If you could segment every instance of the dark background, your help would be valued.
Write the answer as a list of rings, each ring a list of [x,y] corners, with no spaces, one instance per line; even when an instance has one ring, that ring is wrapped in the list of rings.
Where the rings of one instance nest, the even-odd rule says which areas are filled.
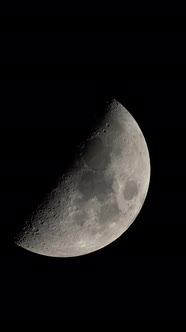
[[[123,320],[184,318],[185,312],[185,219],[184,215],[185,195],[185,92],[186,74],[184,45],[185,37],[185,17],[167,16],[74,16],[55,17],[1,17],[1,40],[0,103],[1,184],[0,188],[1,200],[1,313],[2,319],[14,320],[55,319],[59,320],[114,319]],[[149,148],[151,163],[151,179],[148,194],[142,210],[133,224],[118,240],[101,250],[91,254],[75,258],[51,258],[37,255],[15,246],[11,238],[16,230],[42,198],[51,189],[60,173],[68,167],[73,159],[76,145],[90,132],[93,121],[102,114],[104,102],[114,97],[122,103],[136,119],[144,134]]]

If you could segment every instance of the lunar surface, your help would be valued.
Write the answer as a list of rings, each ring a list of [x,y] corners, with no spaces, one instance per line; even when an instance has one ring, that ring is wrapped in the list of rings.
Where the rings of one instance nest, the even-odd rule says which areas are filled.
[[[133,222],[141,209],[147,194],[150,178],[150,161],[148,149],[145,139],[136,121],[126,109],[117,101],[113,100],[108,106],[104,116],[98,128],[79,147],[79,153],[72,168],[62,175],[57,185],[33,214],[31,218],[27,220],[15,240],[16,244],[28,250],[42,255],[58,257],[72,257],[87,254],[103,248],[115,240],[125,232]]]

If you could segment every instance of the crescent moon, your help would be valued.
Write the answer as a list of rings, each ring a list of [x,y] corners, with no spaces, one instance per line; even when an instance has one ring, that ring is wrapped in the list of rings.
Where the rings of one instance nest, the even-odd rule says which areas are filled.
[[[124,233],[134,221],[141,209],[146,197],[150,180],[150,160],[148,148],[143,134],[134,118],[118,101],[113,100],[109,105],[102,121],[99,126],[94,132],[79,148],[79,153],[72,168],[60,178],[56,186],[25,224],[15,239],[16,244],[28,250],[38,254],[55,257],[71,257],[83,255],[96,251],[110,244]]]

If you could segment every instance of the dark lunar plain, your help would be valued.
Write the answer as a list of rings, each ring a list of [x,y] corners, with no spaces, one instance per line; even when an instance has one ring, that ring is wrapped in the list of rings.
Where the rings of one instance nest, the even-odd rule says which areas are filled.
[[[72,17],[42,18],[38,17],[18,20],[13,17],[1,21],[2,50],[0,85],[1,187],[1,249],[0,253],[1,283],[1,319],[10,320],[88,320],[134,320],[183,319],[185,314],[185,263],[186,259],[185,238],[185,138],[186,128],[185,123],[186,55],[184,49],[185,28],[183,22],[184,18],[158,17],[122,17],[109,19],[105,17],[77,18]],[[151,176],[149,189],[142,209],[134,222],[122,236],[110,245],[96,252],[83,256],[72,258],[56,258],[40,256],[16,246],[13,242],[13,236],[29,214],[52,188],[58,176],[70,166],[76,152],[76,145],[89,134],[93,121],[99,121],[105,100],[116,99],[125,106],[138,123],[144,135],[149,149],[151,164]]]

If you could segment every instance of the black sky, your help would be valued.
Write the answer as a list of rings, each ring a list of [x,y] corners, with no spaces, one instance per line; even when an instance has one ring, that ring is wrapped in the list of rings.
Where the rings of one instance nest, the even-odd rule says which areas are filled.
[[[185,199],[185,99],[186,75],[184,44],[185,32],[184,17],[135,17],[85,17],[38,17],[23,18],[9,17],[1,21],[2,56],[1,61],[0,103],[1,115],[0,125],[1,145],[1,245],[1,288],[2,318],[10,320],[17,319],[58,319],[62,320],[89,319],[164,319],[183,318],[185,310],[185,223],[184,213]],[[99,117],[105,101],[114,97],[122,103],[136,119],[144,134],[149,148],[151,163],[151,181],[146,201],[137,219],[124,235],[107,247],[97,252],[77,258],[63,259],[42,257],[24,250],[14,245],[12,238],[13,233],[53,185],[61,170],[69,166],[74,156],[76,144],[87,135],[96,116]]]

